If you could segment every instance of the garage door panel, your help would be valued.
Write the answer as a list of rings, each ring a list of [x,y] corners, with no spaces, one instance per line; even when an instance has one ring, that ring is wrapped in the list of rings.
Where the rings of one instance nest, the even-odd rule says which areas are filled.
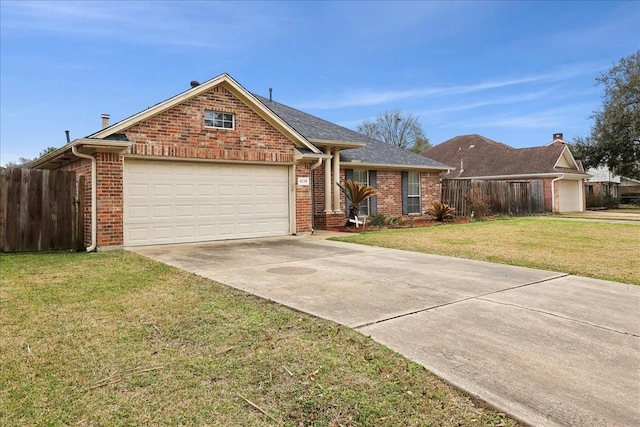
[[[125,160],[125,192],[124,215],[125,245],[132,246],[142,245],[284,235],[289,234],[288,168],[283,166],[228,165],[182,162]]]
[[[155,197],[171,197],[171,186],[168,184],[154,184],[152,188],[152,192],[151,194]],[[148,195],[148,193],[146,194],[140,194],[140,196]]]
[[[559,185],[560,212],[582,211],[582,205],[580,197],[580,188],[581,183],[579,181],[563,180],[558,181]]]

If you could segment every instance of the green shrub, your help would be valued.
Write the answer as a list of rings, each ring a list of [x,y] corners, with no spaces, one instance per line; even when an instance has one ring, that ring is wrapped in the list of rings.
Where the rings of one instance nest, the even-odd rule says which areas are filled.
[[[607,208],[618,208],[620,203],[620,199],[618,197],[614,197],[609,194],[606,194],[602,199],[602,205]]]
[[[389,224],[390,218],[388,215],[381,213],[375,213],[369,216],[368,224],[371,226],[377,227],[381,227],[385,226]]]
[[[589,194],[586,198],[586,207],[589,208],[603,207],[602,201],[602,197],[601,199],[600,195]]]

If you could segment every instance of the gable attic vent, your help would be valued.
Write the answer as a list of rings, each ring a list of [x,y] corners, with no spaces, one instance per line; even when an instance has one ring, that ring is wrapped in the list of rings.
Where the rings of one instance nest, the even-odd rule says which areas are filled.
[[[193,79],[190,83],[191,88],[194,88],[200,85],[200,83],[198,81],[194,80]]]

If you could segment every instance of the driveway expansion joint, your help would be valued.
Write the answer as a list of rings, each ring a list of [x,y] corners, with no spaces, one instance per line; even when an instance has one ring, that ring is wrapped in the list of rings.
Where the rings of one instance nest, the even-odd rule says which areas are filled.
[[[640,335],[600,325],[595,324],[577,319],[550,312],[543,310],[523,306],[516,304],[497,301],[491,299],[479,297],[478,299],[483,301],[501,305],[513,307],[525,310],[555,317],[561,319],[570,321],[593,327],[612,332],[637,338],[640,338]]]
[[[478,295],[472,296],[425,308],[416,310],[382,319],[364,323],[362,324],[353,326],[354,331],[355,330],[377,324],[383,323],[392,320],[409,316],[420,313],[425,312],[475,299],[490,302],[496,302],[494,301],[483,298],[491,295],[498,294],[503,292],[543,283],[565,277],[569,276],[569,274],[560,274],[549,278],[518,285]]]

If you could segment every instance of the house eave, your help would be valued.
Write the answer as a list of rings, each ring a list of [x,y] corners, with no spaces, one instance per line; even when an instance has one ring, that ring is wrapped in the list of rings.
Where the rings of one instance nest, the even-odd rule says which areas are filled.
[[[436,167],[421,165],[388,164],[374,163],[356,161],[344,162],[344,161],[340,163],[341,168],[371,169],[376,170],[395,170],[422,171],[437,172],[450,171],[450,169],[446,169],[441,167]]]
[[[319,153],[314,153],[302,152],[298,150],[295,150],[294,154],[294,158],[297,160],[311,160],[326,159],[330,159],[333,157],[331,154]]]
[[[486,176],[471,176],[453,177],[448,179],[456,179],[463,180],[467,179],[472,180],[494,180],[517,179],[531,179],[546,178],[569,177],[574,178],[583,179],[589,176],[588,174],[580,173],[574,173],[558,172],[556,173],[549,173],[527,174],[498,175]]]
[[[362,142],[343,141],[311,138],[307,139],[316,146],[324,148],[328,147],[332,148],[349,149],[365,147],[366,143]]]
[[[72,153],[72,147],[75,147],[80,153],[92,155],[96,153],[120,153],[124,150],[130,147],[132,143],[128,141],[104,140],[97,140],[90,138],[81,138],[75,140],[56,150],[34,161],[27,165],[28,168],[39,169],[55,169],[77,160],[80,159]]]

